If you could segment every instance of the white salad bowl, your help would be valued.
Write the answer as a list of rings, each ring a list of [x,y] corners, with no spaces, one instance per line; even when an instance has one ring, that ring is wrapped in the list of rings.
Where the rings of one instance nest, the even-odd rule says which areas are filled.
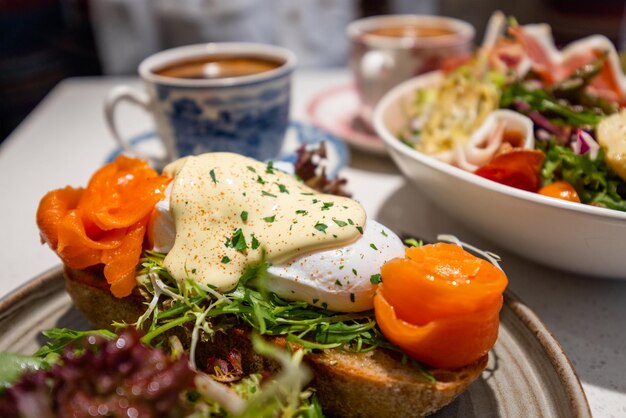
[[[462,222],[475,232],[505,249],[542,264],[567,271],[591,276],[626,280],[626,212],[570,202],[533,193],[506,186],[478,176],[424,154],[402,143],[397,136],[410,122],[409,107],[418,89],[437,83],[441,78],[441,72],[432,72],[404,82],[387,93],[376,107],[373,121],[376,132],[382,139],[392,158],[402,172],[424,196],[452,217]]]

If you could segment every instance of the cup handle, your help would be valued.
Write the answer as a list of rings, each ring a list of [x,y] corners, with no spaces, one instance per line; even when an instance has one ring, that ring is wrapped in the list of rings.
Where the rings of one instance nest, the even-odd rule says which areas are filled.
[[[150,113],[152,102],[149,95],[144,92],[128,86],[121,85],[113,88],[108,94],[105,100],[104,109],[106,123],[112,136],[123,150],[132,155],[149,160],[154,158],[147,155],[143,155],[139,152],[121,136],[117,127],[115,120],[115,109],[118,104],[123,101],[127,101],[143,108]]]

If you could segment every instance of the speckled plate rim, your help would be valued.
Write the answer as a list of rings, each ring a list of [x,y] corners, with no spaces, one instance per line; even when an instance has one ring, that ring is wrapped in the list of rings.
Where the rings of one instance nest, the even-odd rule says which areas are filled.
[[[513,293],[505,290],[503,309],[509,309],[527,328],[534,336],[543,349],[559,378],[567,394],[573,417],[586,418],[592,418],[591,411],[584,390],[573,366],[560,344],[542,322],[536,314]],[[35,277],[0,299],[0,321],[24,309],[28,310],[31,305],[25,306],[27,296],[42,293],[47,294],[64,291],[63,266],[59,265],[50,269]]]
[[[576,417],[592,417],[590,407],[582,385],[573,365],[560,344],[539,318],[528,306],[523,303],[519,297],[509,290],[506,290],[504,296],[504,303],[503,307],[508,307],[512,312],[532,333],[543,348],[561,381],[566,391],[572,410]]]

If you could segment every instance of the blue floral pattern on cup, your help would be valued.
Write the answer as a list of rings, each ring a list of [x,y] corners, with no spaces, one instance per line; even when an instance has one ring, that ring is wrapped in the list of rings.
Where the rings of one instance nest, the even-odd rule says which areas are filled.
[[[262,161],[276,156],[280,151],[289,121],[290,91],[290,72],[261,83],[253,82],[248,85],[226,86],[208,89],[158,85],[156,106],[160,107],[168,120],[167,128],[174,139],[176,157],[219,151],[240,153]]]

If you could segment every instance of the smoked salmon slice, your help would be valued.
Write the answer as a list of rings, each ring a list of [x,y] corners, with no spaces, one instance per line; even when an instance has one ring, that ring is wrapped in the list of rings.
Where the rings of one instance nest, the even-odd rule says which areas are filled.
[[[128,296],[135,286],[135,270],[142,252],[147,220],[156,203],[164,197],[163,193],[170,179],[157,173],[143,160],[123,156],[119,156],[115,161],[104,166],[93,175],[85,189],[68,187],[49,192],[41,199],[37,212],[37,222],[43,242],[48,244],[69,268],[80,269],[103,264],[106,280],[111,286],[111,292],[118,297]]]
[[[384,264],[381,270],[382,281],[377,290],[374,301],[375,313],[378,325],[385,336],[412,357],[432,366],[451,369],[467,365],[485,355],[495,342],[498,332],[498,315],[503,302],[502,294],[507,284],[507,278],[501,270],[490,263],[471,254],[455,244],[440,243],[407,249],[405,258],[396,258]]]

